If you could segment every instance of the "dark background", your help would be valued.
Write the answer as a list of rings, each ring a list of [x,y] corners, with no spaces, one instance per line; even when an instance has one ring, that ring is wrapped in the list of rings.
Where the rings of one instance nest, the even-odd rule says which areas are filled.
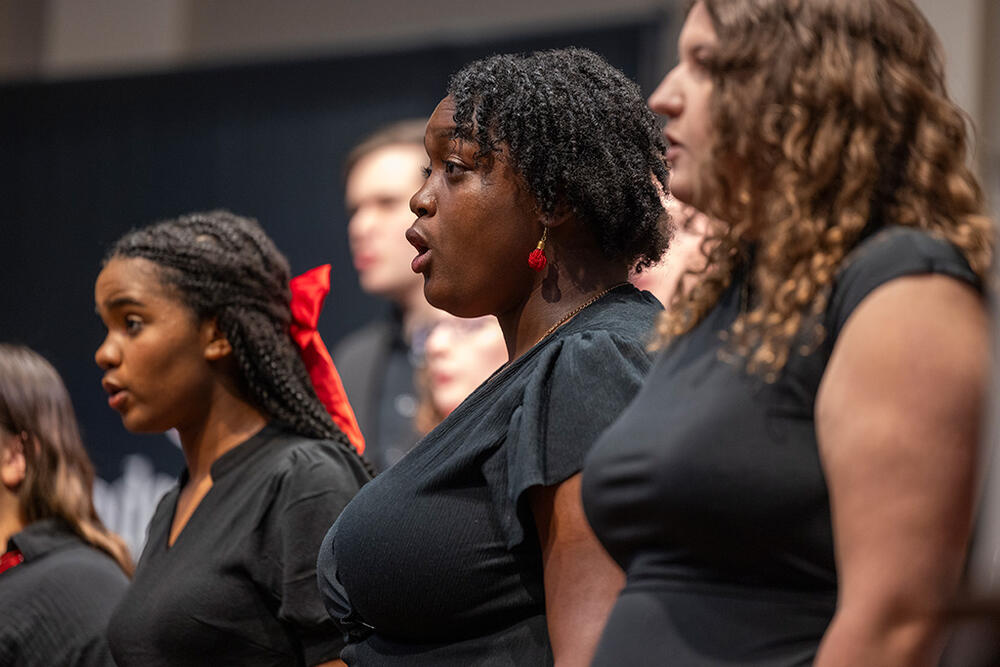
[[[296,274],[327,261],[333,265],[332,287],[319,328],[329,345],[382,312],[386,305],[360,293],[347,250],[341,163],[356,141],[382,124],[405,117],[427,117],[444,92],[448,76],[470,60],[494,53],[574,45],[594,49],[641,84],[647,95],[667,66],[659,60],[665,16],[657,15],[634,23],[473,44],[454,44],[397,53],[203,69],[153,75],[1,86],[0,94],[0,341],[25,343],[46,356],[61,372],[73,397],[88,447],[101,478],[116,479],[124,456],[140,450],[161,471],[174,475],[183,463],[179,451],[161,436],[132,436],[123,429],[117,414],[108,408],[93,355],[104,333],[93,307],[93,284],[106,248],[128,229],[186,212],[223,207],[258,219],[288,257]]]

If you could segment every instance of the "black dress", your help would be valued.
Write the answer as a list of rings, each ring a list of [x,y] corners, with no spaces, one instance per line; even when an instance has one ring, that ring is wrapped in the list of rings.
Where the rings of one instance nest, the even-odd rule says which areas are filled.
[[[819,349],[807,356],[793,355],[776,383],[766,384],[719,358],[720,332],[727,330],[740,309],[745,280],[739,277],[704,321],[660,354],[644,386],[623,415],[598,441],[586,462],[582,491],[586,514],[599,539],[627,574],[627,583],[614,608],[598,648],[594,665],[810,665],[836,607],[837,583],[829,500],[815,434],[814,407],[817,389],[837,335],[856,306],[875,288],[897,277],[938,272],[977,286],[978,280],[956,248],[916,230],[891,227],[867,239],[851,255],[837,277],[824,318],[826,337]]]
[[[86,543],[60,520],[46,519],[31,524],[9,539],[8,550],[19,549],[24,559],[22,563],[0,574],[0,665],[23,667],[114,667],[105,637],[108,621],[115,606],[124,594],[129,581],[112,557]]]
[[[326,529],[368,477],[357,457],[331,442],[306,439],[270,425],[215,461],[211,467],[212,485],[171,547],[167,543],[180,489],[187,481],[185,470],[178,485],[162,499],[150,524],[148,540],[128,594],[112,616],[108,639],[119,667],[148,667],[180,665],[312,665],[337,658],[343,643],[342,634],[325,612],[315,584],[315,557]]]
[[[323,542],[318,567],[320,583],[329,611],[349,628],[349,644],[341,656],[350,665],[512,665],[544,665],[553,662],[546,624],[540,543],[525,492],[530,488],[558,484],[578,472],[594,440],[632,398],[651,362],[645,347],[661,305],[650,295],[627,285],[610,292],[478,388],[401,461],[370,483],[346,508]]]

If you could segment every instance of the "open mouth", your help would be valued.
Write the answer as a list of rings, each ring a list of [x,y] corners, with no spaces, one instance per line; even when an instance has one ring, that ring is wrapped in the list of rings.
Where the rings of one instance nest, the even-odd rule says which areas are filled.
[[[123,406],[127,396],[126,390],[112,381],[106,379],[102,381],[102,386],[108,394],[108,405],[113,409],[118,410]]]
[[[416,273],[421,273],[426,270],[430,260],[430,249],[422,235],[411,226],[405,233],[407,241],[417,250],[417,254],[411,262],[411,269]]]

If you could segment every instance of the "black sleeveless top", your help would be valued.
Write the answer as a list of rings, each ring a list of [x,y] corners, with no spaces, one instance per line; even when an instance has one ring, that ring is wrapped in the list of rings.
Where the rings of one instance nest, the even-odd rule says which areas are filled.
[[[319,583],[331,615],[349,629],[349,642],[341,657],[350,665],[460,666],[552,664],[552,656],[545,619],[541,548],[526,492],[533,487],[554,485],[581,471],[585,455],[601,431],[611,423],[634,396],[651,363],[645,344],[661,306],[650,294],[625,285],[610,292],[478,388],[404,458],[365,487],[344,510],[322,544],[318,567]]]
[[[817,447],[813,409],[817,390],[838,334],[854,309],[872,290],[893,279],[914,274],[941,273],[978,286],[978,279],[957,249],[918,230],[891,227],[873,234],[855,249],[836,278],[823,319],[825,340],[811,355],[792,355],[777,381],[770,385],[720,358],[720,333],[729,329],[745,297],[745,276],[738,277],[701,324],[672,344],[657,359],[644,386],[620,419],[601,436],[585,463],[582,494],[587,517],[603,545],[627,573],[627,583],[614,608],[599,645],[594,665],[810,665],[836,607],[837,583],[828,493]]]

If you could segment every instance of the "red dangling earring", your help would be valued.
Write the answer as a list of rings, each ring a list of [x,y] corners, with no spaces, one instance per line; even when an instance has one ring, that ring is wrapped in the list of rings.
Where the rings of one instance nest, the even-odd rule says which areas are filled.
[[[547,266],[547,259],[544,253],[544,249],[547,238],[547,227],[544,227],[543,234],[535,249],[529,254],[528,261],[528,265],[534,270],[540,272]]]

